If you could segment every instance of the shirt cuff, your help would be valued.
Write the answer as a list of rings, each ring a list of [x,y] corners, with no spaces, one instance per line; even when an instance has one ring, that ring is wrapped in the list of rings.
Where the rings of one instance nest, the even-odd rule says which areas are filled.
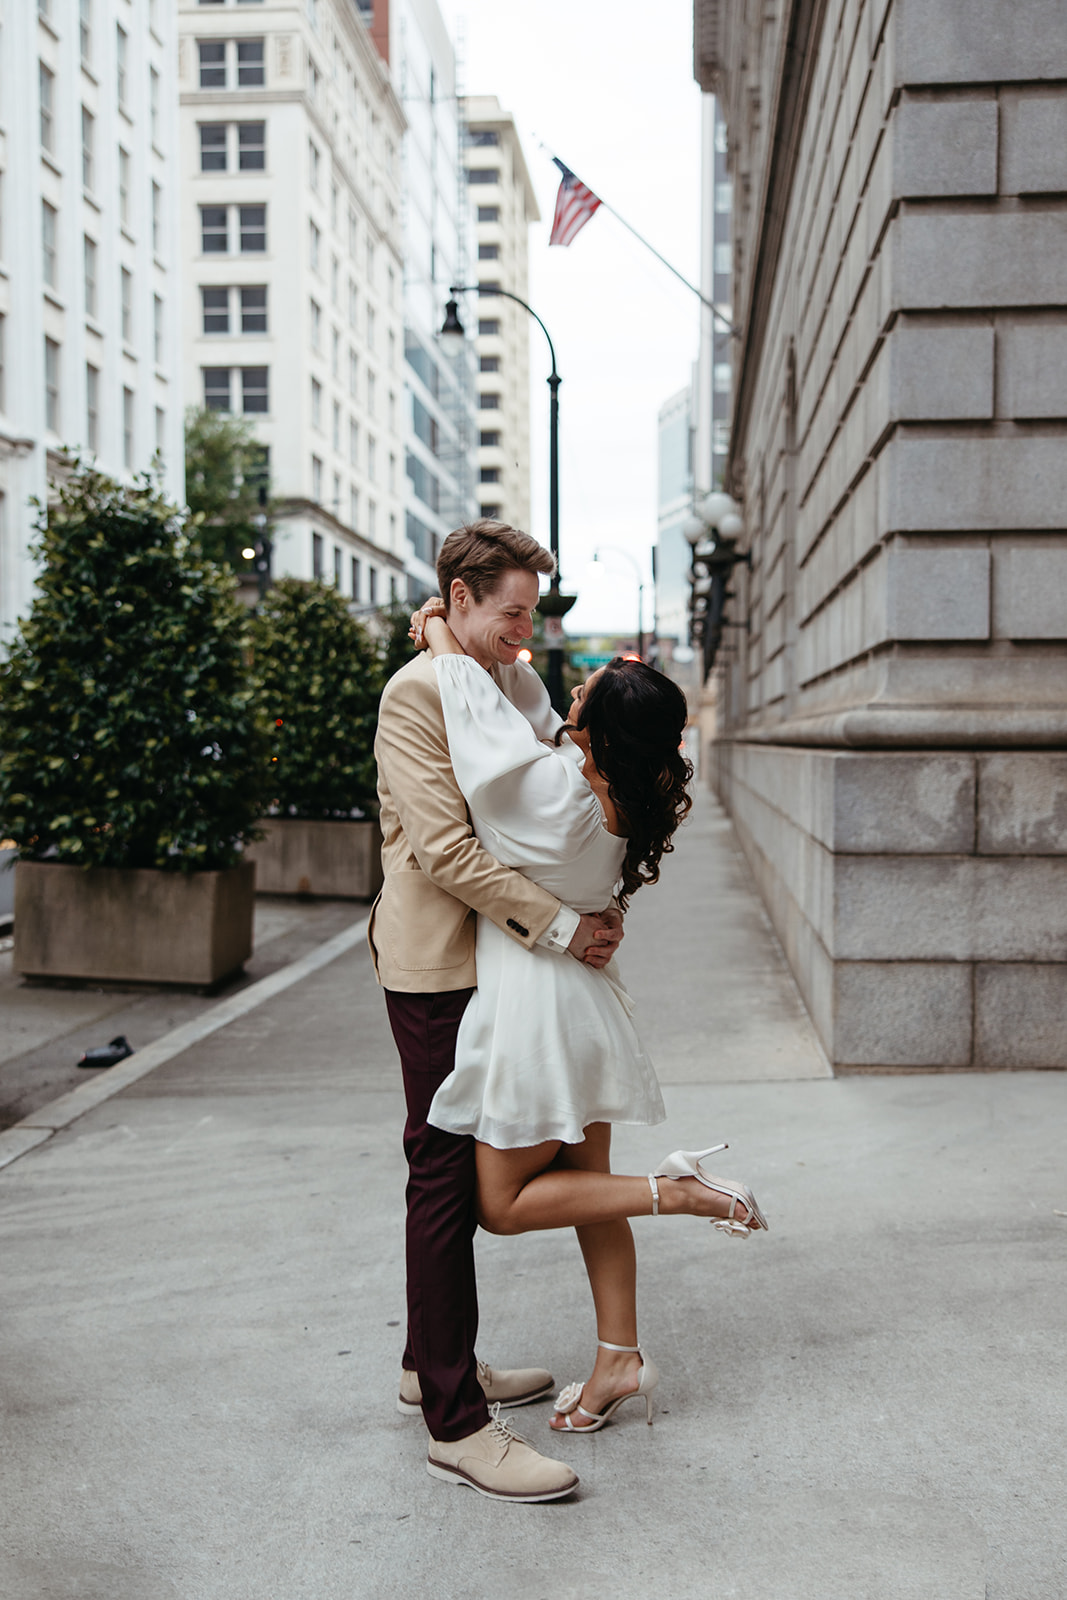
[[[567,950],[579,926],[581,916],[569,907],[561,905],[556,917],[536,943],[549,948],[563,951]]]

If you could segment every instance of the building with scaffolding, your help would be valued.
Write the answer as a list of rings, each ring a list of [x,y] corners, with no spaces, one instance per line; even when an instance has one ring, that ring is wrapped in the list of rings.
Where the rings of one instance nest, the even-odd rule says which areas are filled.
[[[444,536],[459,523],[478,515],[474,489],[476,434],[474,359],[469,343],[454,358],[443,353],[438,338],[450,285],[470,282],[467,203],[456,51],[435,0],[365,0],[362,9],[377,47],[388,67],[406,118],[402,157],[403,213],[404,478],[402,487],[408,570],[408,597],[413,603],[437,590],[434,564]]]

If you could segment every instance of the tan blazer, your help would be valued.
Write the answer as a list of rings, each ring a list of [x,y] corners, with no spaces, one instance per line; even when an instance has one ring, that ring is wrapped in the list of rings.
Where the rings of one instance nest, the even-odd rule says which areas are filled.
[[[518,872],[499,863],[475,839],[467,807],[453,772],[437,681],[430,656],[425,651],[404,666],[388,683],[382,697],[375,748],[381,816],[384,884],[372,908],[368,937],[379,983],[387,989],[408,993],[448,991],[475,986],[475,913],[487,916],[520,944],[530,948],[555,920],[561,902]]]

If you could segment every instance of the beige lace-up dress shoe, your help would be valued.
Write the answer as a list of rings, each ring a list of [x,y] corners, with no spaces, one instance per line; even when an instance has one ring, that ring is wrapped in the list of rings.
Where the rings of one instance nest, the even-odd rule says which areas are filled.
[[[525,1405],[544,1397],[554,1390],[554,1379],[548,1370],[533,1367],[521,1369],[495,1369],[482,1361],[478,1361],[478,1380],[490,1405],[497,1403],[504,1409]],[[396,1410],[405,1415],[421,1414],[421,1389],[417,1373],[402,1369]]]
[[[491,1420],[485,1427],[464,1439],[452,1442],[430,1441],[427,1468],[431,1476],[469,1487],[486,1497],[525,1503],[545,1502],[565,1497],[578,1487],[579,1479],[569,1466],[541,1455],[515,1432],[511,1421],[501,1422],[499,1418],[500,1404],[496,1402],[491,1409]]]

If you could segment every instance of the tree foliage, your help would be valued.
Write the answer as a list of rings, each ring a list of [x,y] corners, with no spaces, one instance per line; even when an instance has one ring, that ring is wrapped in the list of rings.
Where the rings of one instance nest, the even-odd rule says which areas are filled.
[[[373,749],[378,704],[384,681],[379,653],[367,630],[352,614],[338,590],[321,582],[308,583],[289,578],[276,583],[260,606],[254,622],[254,674],[260,713],[271,735],[270,782],[272,809],[281,815],[315,819],[346,818],[377,814],[376,777]]]
[[[264,483],[263,448],[256,442],[249,423],[216,411],[194,408],[187,411],[185,429],[186,490],[189,508],[199,529],[199,539],[206,556],[219,563],[225,563],[239,571],[248,568],[248,562],[241,558],[242,547],[254,545],[258,535],[257,514],[261,511],[260,488]]]
[[[0,674],[0,831],[14,839],[26,859],[52,858],[88,866],[211,869],[233,865],[263,810],[264,739],[256,724],[246,664],[247,623],[229,575],[206,560],[149,474],[124,485],[76,463],[74,472],[39,519],[36,552],[42,559],[37,596]]]

